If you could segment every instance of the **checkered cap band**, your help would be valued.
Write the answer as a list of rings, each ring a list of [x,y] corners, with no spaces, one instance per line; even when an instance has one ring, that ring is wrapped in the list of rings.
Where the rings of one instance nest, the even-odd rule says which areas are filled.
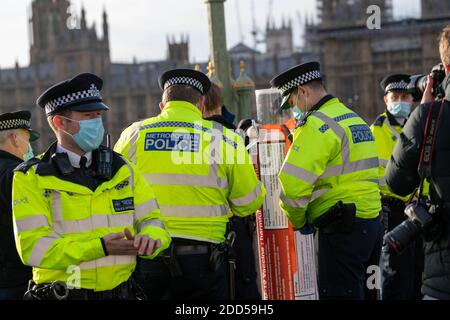
[[[87,98],[91,98],[102,99],[100,92],[94,84],[91,84],[90,89],[76,92],[60,97],[50,101],[45,105],[45,109],[46,113],[50,113],[67,104],[79,101],[83,101]]]
[[[30,121],[22,119],[9,119],[11,120],[6,120],[0,121],[0,130],[6,130],[20,128],[29,128],[30,126]]]
[[[385,90],[386,92],[392,90],[407,90],[408,84],[408,83],[402,80],[403,81],[397,82],[393,82],[388,85],[387,85]]]
[[[203,86],[201,82],[196,79],[190,77],[180,76],[181,77],[176,77],[168,79],[165,83],[164,86],[164,90],[173,85],[189,85],[194,87],[203,93]]]
[[[301,75],[288,82],[279,88],[283,96],[285,93],[289,91],[293,88],[297,87],[314,80],[319,79],[321,78],[321,74],[319,70],[315,70],[308,72]]]

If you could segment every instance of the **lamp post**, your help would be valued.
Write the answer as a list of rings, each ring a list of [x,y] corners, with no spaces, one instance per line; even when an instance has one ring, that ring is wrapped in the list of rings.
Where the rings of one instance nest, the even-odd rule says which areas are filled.
[[[230,61],[227,49],[226,38],[224,3],[227,0],[205,0],[208,10],[209,37],[210,41],[211,60],[214,66],[216,75],[219,79],[223,86],[224,103],[231,112],[237,115],[238,111],[236,102],[235,92],[233,86],[233,81],[231,75]]]

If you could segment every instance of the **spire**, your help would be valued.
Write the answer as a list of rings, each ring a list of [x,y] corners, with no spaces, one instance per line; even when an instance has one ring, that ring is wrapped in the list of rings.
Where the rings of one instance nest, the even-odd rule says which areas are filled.
[[[104,40],[108,40],[109,38],[109,31],[108,18],[107,14],[106,9],[107,8],[103,7],[103,38]]]
[[[86,30],[87,26],[86,21],[86,14],[85,9],[83,4],[81,11],[81,28],[82,30]]]

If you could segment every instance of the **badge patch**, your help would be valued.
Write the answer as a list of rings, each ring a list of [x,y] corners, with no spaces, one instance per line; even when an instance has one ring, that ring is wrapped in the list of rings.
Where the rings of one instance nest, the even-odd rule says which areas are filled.
[[[171,132],[148,132],[146,136],[144,148],[145,151],[174,151],[195,152],[199,152],[200,138],[200,134],[189,133]]]
[[[363,142],[374,141],[374,138],[370,129],[369,126],[365,125],[352,125],[354,126],[349,126],[350,130],[351,130],[353,143],[359,143]]]
[[[116,200],[112,200],[114,209],[117,212],[121,212],[135,209],[134,204],[134,198],[132,197],[123,199]]]

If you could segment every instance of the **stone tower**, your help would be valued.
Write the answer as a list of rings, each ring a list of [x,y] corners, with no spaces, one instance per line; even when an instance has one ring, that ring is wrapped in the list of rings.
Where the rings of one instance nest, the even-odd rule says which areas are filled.
[[[448,17],[450,14],[450,1],[448,0],[421,0],[421,8],[422,16],[423,18],[427,18]]]
[[[31,63],[44,62],[52,61],[52,57],[54,56],[54,52],[58,46],[58,39],[67,30],[67,22],[69,18],[68,10],[70,6],[70,2],[67,0],[54,1],[56,0],[34,0],[31,5],[31,15],[29,19],[30,41],[30,59]]]
[[[95,23],[89,27],[86,18],[86,13],[83,7],[81,10],[80,17],[71,17],[68,12],[71,4],[69,0],[34,0],[31,5],[30,32],[31,39],[30,56],[31,64],[40,63],[54,63],[54,75],[56,80],[64,79],[70,77],[79,72],[92,72],[104,77],[108,75],[110,66],[109,33],[109,29],[106,10],[103,14],[103,37],[101,38],[97,35]],[[69,18],[74,19],[76,23],[69,30]]]
[[[321,26],[325,28],[334,27],[365,24],[368,16],[367,12],[367,8],[372,5],[376,5],[380,8],[382,21],[391,21],[393,16],[392,9],[392,0],[317,0],[317,6],[319,19],[321,20]]]
[[[178,65],[185,65],[189,64],[189,39],[188,35],[184,35],[182,34],[179,42],[177,42],[173,36],[171,40],[167,36],[168,53],[167,51],[167,59],[174,62]]]
[[[284,56],[290,56],[294,52],[293,39],[292,25],[291,20],[287,21],[283,18],[281,26],[277,27],[273,21],[269,18],[266,25],[266,50],[267,54],[271,55]]]

